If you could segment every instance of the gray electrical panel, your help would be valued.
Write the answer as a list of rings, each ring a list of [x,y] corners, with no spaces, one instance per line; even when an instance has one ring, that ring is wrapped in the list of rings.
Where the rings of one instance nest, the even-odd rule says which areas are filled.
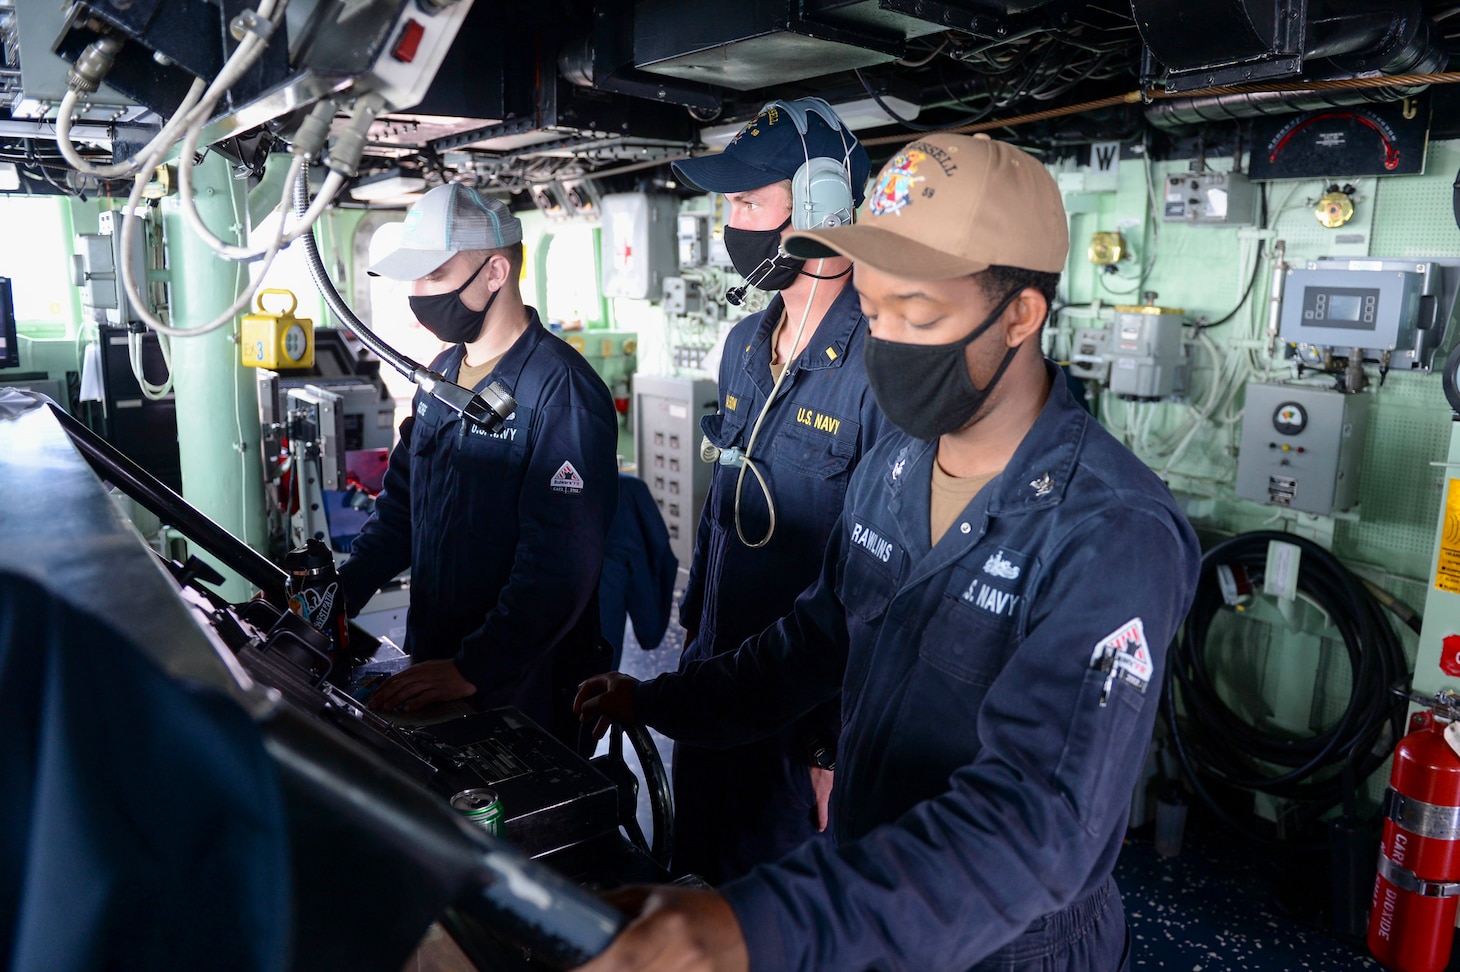
[[[1133,400],[1157,400],[1170,397],[1177,389],[1177,373],[1183,363],[1182,328],[1184,311],[1147,305],[1117,306],[1106,351],[1109,362],[1109,390],[1120,397]]]
[[[1357,501],[1359,465],[1363,450],[1370,400],[1368,394],[1347,394],[1330,389],[1281,383],[1247,385],[1235,492],[1240,498],[1316,514],[1326,514],[1349,509]]]
[[[1182,222],[1205,225],[1250,225],[1255,222],[1257,193],[1256,187],[1241,173],[1208,171],[1196,173],[1172,174],[1166,179],[1162,219],[1167,222]]]
[[[639,193],[621,193],[603,196],[601,200],[601,258],[602,268],[601,291],[603,296],[659,301],[664,281],[678,272],[677,201],[674,196]]]
[[[1078,328],[1073,331],[1069,361],[1069,371],[1073,376],[1081,379],[1092,380],[1103,384],[1108,381],[1110,373],[1110,361],[1108,356],[1110,335],[1109,328]]]
[[[666,522],[673,550],[683,569],[690,563],[699,518],[710,483],[713,467],[699,458],[701,416],[713,414],[718,410],[718,385],[712,380],[635,374],[633,384],[637,472],[647,485]]]
[[[1457,271],[1453,260],[1367,258],[1363,259],[1314,261],[1288,271],[1283,295],[1280,331],[1283,340],[1292,344],[1334,348],[1344,353],[1360,348],[1371,361],[1384,354],[1395,370],[1429,370],[1436,349],[1442,345],[1456,299]]]

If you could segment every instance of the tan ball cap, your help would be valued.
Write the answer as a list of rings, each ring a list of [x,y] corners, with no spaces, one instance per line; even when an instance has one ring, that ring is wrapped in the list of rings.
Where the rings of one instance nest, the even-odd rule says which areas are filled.
[[[853,226],[789,232],[783,245],[793,257],[808,258],[841,255],[894,277],[926,281],[945,280],[980,272],[993,264],[1053,273],[1064,271],[1069,247],[1068,223],[1058,185],[1040,161],[1016,147],[981,135],[930,134],[905,146],[882,169]]]

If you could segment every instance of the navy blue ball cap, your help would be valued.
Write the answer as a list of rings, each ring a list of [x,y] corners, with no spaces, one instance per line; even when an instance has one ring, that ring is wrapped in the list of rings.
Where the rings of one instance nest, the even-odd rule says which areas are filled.
[[[808,158],[825,157],[850,163],[852,190],[857,205],[861,205],[871,165],[863,146],[823,99],[805,98],[787,102],[771,102],[739,131],[722,152],[672,163],[679,180],[694,188],[717,193],[743,192],[792,178]],[[828,123],[822,112],[837,120],[837,128]]]

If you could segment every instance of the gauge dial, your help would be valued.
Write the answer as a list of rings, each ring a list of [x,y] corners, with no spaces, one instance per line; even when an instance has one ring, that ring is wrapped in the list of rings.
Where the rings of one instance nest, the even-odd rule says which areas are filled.
[[[1273,415],[1273,425],[1277,432],[1284,435],[1297,435],[1305,429],[1308,419],[1305,409],[1299,404],[1295,402],[1287,402],[1278,406]]]

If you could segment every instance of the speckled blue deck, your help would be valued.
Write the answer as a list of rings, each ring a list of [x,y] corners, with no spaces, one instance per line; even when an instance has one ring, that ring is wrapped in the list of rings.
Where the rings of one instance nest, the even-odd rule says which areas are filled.
[[[1128,841],[1115,870],[1133,937],[1131,970],[1171,970],[1175,972],[1289,972],[1296,970],[1331,972],[1382,968],[1359,948],[1291,920],[1274,905],[1270,887],[1256,862],[1233,847],[1223,833],[1192,834],[1179,856],[1166,861],[1157,856],[1149,839],[1133,835]]]

